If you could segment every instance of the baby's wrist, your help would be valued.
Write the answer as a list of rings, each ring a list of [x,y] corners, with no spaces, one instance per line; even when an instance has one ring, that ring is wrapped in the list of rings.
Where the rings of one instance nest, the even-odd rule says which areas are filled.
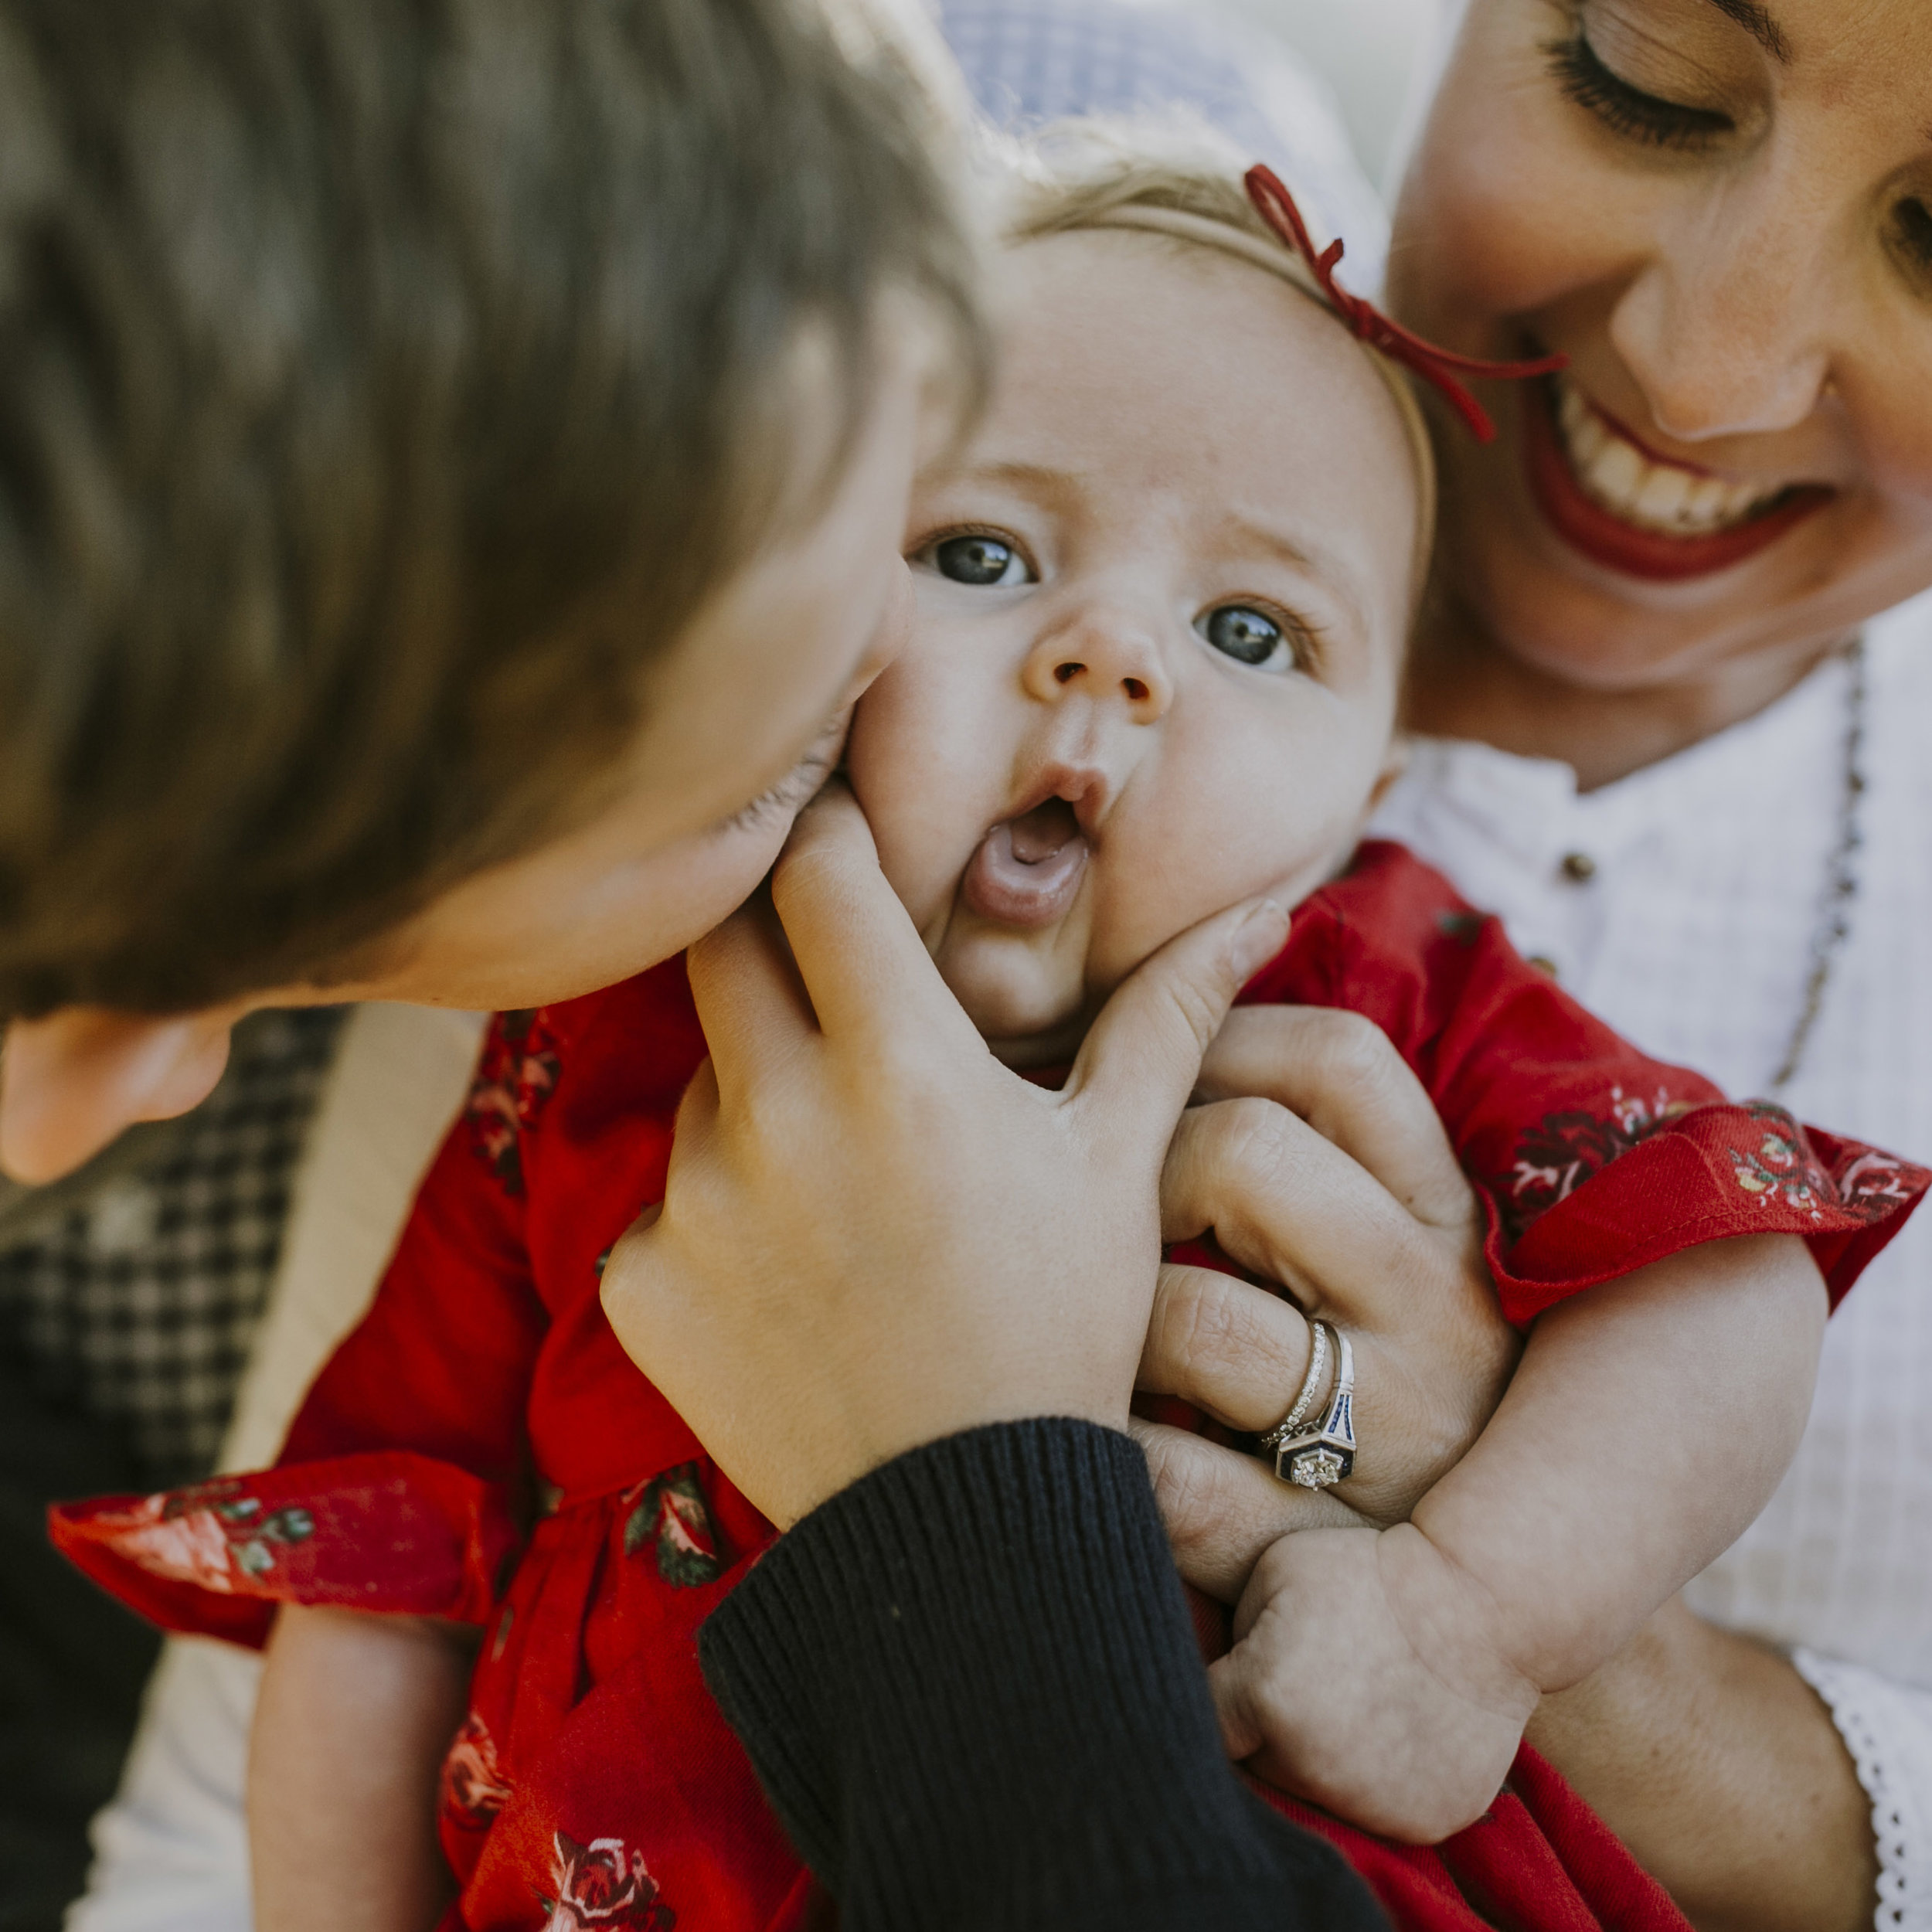
[[[1385,1596],[1400,1629],[1418,1658],[1449,1689],[1482,1708],[1525,1723],[1543,1692],[1515,1643],[1520,1620],[1508,1616],[1488,1588],[1413,1523],[1402,1523],[1381,1532],[1377,1552]]]

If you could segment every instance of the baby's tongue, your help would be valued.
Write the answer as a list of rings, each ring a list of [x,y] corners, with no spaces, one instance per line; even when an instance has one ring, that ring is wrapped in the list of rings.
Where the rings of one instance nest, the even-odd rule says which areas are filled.
[[[992,920],[1028,927],[1044,927],[1062,917],[1073,901],[1085,870],[1090,849],[1070,804],[1054,798],[1022,816],[995,826],[987,835],[968,866],[961,890],[971,909]]]

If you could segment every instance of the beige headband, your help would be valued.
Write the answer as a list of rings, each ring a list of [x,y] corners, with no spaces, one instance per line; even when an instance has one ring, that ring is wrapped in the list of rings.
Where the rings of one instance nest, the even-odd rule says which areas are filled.
[[[1143,202],[1124,203],[1043,231],[1043,234],[1108,229],[1138,230],[1165,234],[1232,255],[1281,278],[1332,315],[1335,313],[1301,259],[1277,243],[1226,223],[1189,212]],[[1422,410],[1405,373],[1368,343],[1355,338],[1386,387],[1404,426],[1414,461],[1419,496],[1415,566],[1418,584],[1426,573],[1434,539],[1437,493],[1437,473],[1433,448]]]

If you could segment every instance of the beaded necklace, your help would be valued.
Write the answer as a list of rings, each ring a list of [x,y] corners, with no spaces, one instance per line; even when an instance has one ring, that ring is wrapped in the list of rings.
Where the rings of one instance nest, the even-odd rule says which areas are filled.
[[[1862,637],[1854,638],[1844,651],[1849,671],[1838,834],[1826,862],[1823,913],[1810,945],[1811,962],[1800,1012],[1779,1067],[1770,1083],[1772,1094],[1779,1094],[1796,1076],[1821,1012],[1835,960],[1850,936],[1852,908],[1859,888],[1856,855],[1862,845],[1861,803],[1867,785],[1862,765],[1867,691],[1865,643]]]

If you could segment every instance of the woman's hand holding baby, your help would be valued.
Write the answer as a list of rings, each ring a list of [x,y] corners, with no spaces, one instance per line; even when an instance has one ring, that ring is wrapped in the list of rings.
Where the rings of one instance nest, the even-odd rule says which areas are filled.
[[[1426,1097],[1385,1040],[1345,1015],[1302,1009],[1236,1012],[1202,1070],[1210,1104],[1192,1111],[1176,1138],[1163,1181],[1165,1233],[1176,1239],[1212,1228],[1231,1256],[1349,1331],[1355,1346],[1361,1475],[1342,1488],[1361,1514],[1281,1483],[1268,1464],[1178,1430],[1138,1424],[1182,1574],[1237,1607],[1235,1647],[1211,1673],[1228,1749],[1264,1776],[1370,1828],[1409,1839],[1436,1839],[1477,1817],[1494,1797],[1539,1694],[1575,1682],[1615,1653],[1650,1614],[1733,1539],[1768,1498],[1804,1420],[1825,1308],[1815,1266],[1794,1238],[1758,1236],[1686,1251],[1566,1302],[1543,1317],[1522,1366],[1482,1267],[1474,1204]],[[1142,1386],[1182,1394],[1238,1428],[1259,1431],[1280,1419],[1309,1359],[1308,1321],[1290,1303],[1225,1274],[1166,1269],[1141,1369]],[[1694,1507],[1652,1508],[1659,1488]],[[1630,1461],[1604,1456],[1605,1442],[1628,1444]]]
[[[1228,1747],[1267,1777],[1362,1823],[1400,1837],[1431,1839],[1469,1821],[1493,1797],[1539,1695],[1573,1685],[1615,1655],[1661,1604],[1732,1542],[1767,1501],[1803,1429],[1826,1308],[1816,1265],[1795,1237],[1759,1235],[1688,1250],[1568,1301],[1542,1316],[1509,1391],[1475,1447],[1395,1528],[1288,1535],[1262,1556],[1237,1609],[1235,1648],[1211,1672]]]
[[[1206,1057],[1198,1091],[1210,1103],[1189,1111],[1175,1134],[1162,1179],[1164,1233],[1174,1240],[1213,1230],[1232,1257],[1293,1293],[1293,1302],[1214,1270],[1165,1267],[1139,1375],[1143,1389],[1182,1396],[1236,1428],[1260,1432],[1281,1420],[1309,1362],[1309,1315],[1321,1315],[1348,1331],[1355,1353],[1360,1471],[1337,1495],[1292,1489],[1264,1462],[1180,1430],[1137,1422],[1182,1575],[1228,1603],[1239,1598],[1260,1553],[1287,1531],[1362,1521],[1398,1522],[1475,1439],[1502,1394],[1521,1345],[1501,1315],[1482,1257],[1477,1205],[1427,1094],[1379,1028],[1346,1011],[1260,1006],[1233,1012]]]
[[[691,952],[690,976],[713,1056],[683,1103],[662,1212],[624,1237],[605,1269],[604,1301],[620,1338],[743,1492],[782,1525],[902,1451],[975,1425],[1033,1416],[1071,1414],[1123,1427],[1159,1270],[1158,1177],[1175,1124],[1236,990],[1285,938],[1287,915],[1265,901],[1210,919],[1165,947],[1120,988],[1093,1028],[1063,1091],[1035,1087],[998,1063],[948,992],[879,867],[869,832],[849,797],[833,794],[805,813],[773,878],[770,902],[746,908]]]

